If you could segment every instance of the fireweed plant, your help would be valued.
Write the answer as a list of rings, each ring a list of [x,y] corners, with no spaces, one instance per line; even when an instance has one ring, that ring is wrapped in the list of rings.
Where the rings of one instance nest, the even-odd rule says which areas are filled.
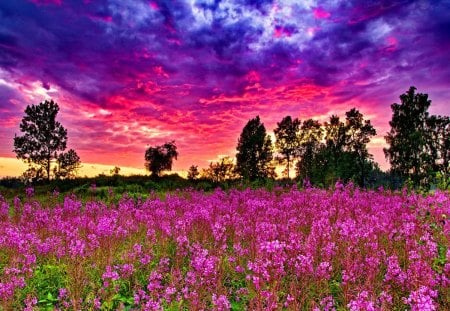
[[[366,191],[338,184],[334,191],[315,189],[233,190],[226,192],[219,190],[209,194],[193,191],[184,191],[168,194],[163,199],[153,194],[143,201],[125,196],[118,202],[92,199],[85,202],[71,194],[60,203],[50,197],[47,203],[37,202],[30,188],[22,201],[17,198],[10,204],[0,196],[0,309],[51,310],[395,310],[450,310],[449,280],[450,270],[449,232],[450,194],[438,192],[424,196],[412,193],[394,193],[387,191]]]

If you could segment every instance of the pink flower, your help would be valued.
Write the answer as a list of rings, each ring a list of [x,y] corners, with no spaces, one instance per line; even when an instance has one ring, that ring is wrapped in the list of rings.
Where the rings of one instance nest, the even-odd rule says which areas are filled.
[[[231,305],[226,296],[224,295],[220,295],[218,296],[215,294],[212,295],[212,300],[214,308],[214,310],[221,311],[229,310],[231,309]]]

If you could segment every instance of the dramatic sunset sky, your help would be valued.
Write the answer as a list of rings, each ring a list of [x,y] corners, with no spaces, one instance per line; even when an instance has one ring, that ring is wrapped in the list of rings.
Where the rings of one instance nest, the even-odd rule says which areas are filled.
[[[379,134],[370,144],[370,150],[383,168],[387,167],[382,151],[391,116],[390,105],[413,84],[419,92],[428,93],[432,102],[430,113],[450,115],[450,1],[379,1],[357,0],[350,1],[278,0],[174,0],[158,1],[136,0],[0,0],[0,176],[18,175],[22,172],[12,151],[14,133],[19,134],[19,124],[26,106],[52,97],[60,106],[59,120],[68,129],[69,147],[77,150],[86,169],[99,173],[106,167],[97,164],[143,169],[145,148],[175,139],[180,155],[174,170],[183,170],[194,164],[204,167],[221,155],[234,156],[238,137],[249,118],[259,115],[270,132],[284,116],[325,120],[332,114],[342,115],[354,106],[371,120]]]

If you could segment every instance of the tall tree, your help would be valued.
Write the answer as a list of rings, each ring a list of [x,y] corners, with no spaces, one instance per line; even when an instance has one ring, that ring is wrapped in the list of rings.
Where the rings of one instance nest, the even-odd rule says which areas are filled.
[[[433,168],[433,171],[440,174],[441,181],[443,189],[448,189],[450,178],[450,117],[446,116],[439,116],[431,115],[427,121],[427,137],[429,141],[431,154],[434,161],[432,164]]]
[[[67,131],[56,119],[59,109],[59,105],[52,100],[46,100],[37,105],[26,106],[25,115],[21,121],[20,128],[24,135],[20,136],[15,135],[14,140],[14,151],[19,159],[24,160],[30,167],[27,173],[33,173],[33,179],[38,179],[42,177],[50,181],[51,175],[51,165],[52,161],[58,159],[58,154],[66,149],[67,141]]]
[[[369,173],[373,168],[373,163],[370,155],[367,149],[367,144],[376,133],[369,120],[364,120],[363,115],[354,108],[346,112],[346,116],[345,123],[341,121],[339,117],[332,115],[329,121],[324,124],[324,130],[318,121],[310,120],[304,121],[300,131],[300,138],[301,144],[299,150],[300,160],[297,164],[297,169],[298,177],[302,179],[306,178],[315,184],[330,185],[335,183],[336,179],[340,179],[344,181],[355,180],[359,185],[364,186]],[[321,141],[325,132],[324,142]]]
[[[272,150],[272,143],[269,135],[266,134],[266,130],[264,126],[260,121],[259,116],[249,120],[243,129],[238,141],[236,158],[237,162],[237,171],[243,178],[251,180],[268,177],[271,173],[272,169],[270,164],[273,157]]]
[[[429,117],[428,109],[431,103],[427,94],[415,93],[416,88],[412,86],[408,91],[400,96],[401,104],[393,103],[391,107],[393,114],[390,123],[391,128],[385,138],[390,147],[384,149],[385,157],[389,160],[392,171],[399,174],[403,177],[411,180],[414,186],[418,186],[427,182],[426,180],[434,161],[432,158],[432,153],[428,139],[426,124]]]
[[[177,148],[175,144],[175,141],[171,141],[159,146],[151,147],[148,148],[145,153],[145,162],[146,160],[145,166],[151,173],[153,177],[159,176],[160,173],[165,170],[171,170],[173,163],[173,159],[177,159],[178,155]]]
[[[349,155],[345,153],[345,147],[347,143],[348,136],[347,135],[347,128],[337,115],[332,115],[329,120],[329,122],[325,122],[325,144],[321,150],[321,154],[319,158],[322,162],[323,168],[322,167],[324,179],[323,182],[326,185],[334,184],[337,179],[341,179],[347,181],[353,174],[354,165],[350,162]]]
[[[301,122],[298,118],[292,119],[291,116],[287,116],[282,119],[282,121],[277,123],[277,128],[274,129],[275,141],[275,146],[280,155],[278,158],[282,163],[285,162],[287,163],[286,171],[287,169],[287,178],[290,179],[290,171],[291,163],[296,157],[297,152],[300,146],[299,132],[300,128]]]
[[[356,166],[358,167],[358,171],[355,177],[359,185],[363,187],[365,186],[368,169],[369,162],[372,158],[367,149],[367,145],[372,137],[376,135],[376,131],[369,120],[364,120],[363,115],[357,110],[354,108],[347,112],[346,113],[346,130],[347,142],[345,146],[346,151],[351,153],[355,161]]]
[[[334,166],[337,166],[339,161],[340,157],[344,151],[344,148],[347,142],[347,136],[345,124],[341,121],[339,117],[335,115],[331,115],[329,123],[325,123],[325,142],[327,149],[331,152],[332,159]]]
[[[298,150],[298,154],[300,159],[297,163],[296,169],[297,173],[297,177],[301,179],[315,179],[313,175],[315,172],[315,166],[322,166],[317,156],[319,152],[323,146],[322,142],[323,136],[323,131],[320,122],[312,119],[304,120],[299,132],[299,137],[300,145]]]

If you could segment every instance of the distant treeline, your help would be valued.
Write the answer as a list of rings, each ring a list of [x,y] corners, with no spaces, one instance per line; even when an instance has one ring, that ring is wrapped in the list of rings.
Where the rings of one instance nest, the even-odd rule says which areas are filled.
[[[227,157],[211,163],[208,168],[200,170],[195,164],[189,168],[187,180],[180,177],[161,177],[162,173],[172,169],[173,162],[179,155],[175,141],[171,141],[159,146],[149,147],[144,154],[145,166],[151,173],[151,177],[119,177],[120,167],[115,167],[111,172],[112,177],[100,176],[94,179],[108,186],[116,186],[117,182],[137,182],[149,188],[193,187],[207,190],[213,186],[273,184],[276,177],[275,165],[286,165],[281,177],[275,184],[294,183],[324,187],[332,186],[338,181],[346,183],[351,182],[362,187],[377,187],[381,185],[390,188],[397,188],[406,185],[412,188],[428,189],[433,186],[445,189],[449,188],[450,130],[450,120],[448,116],[429,115],[428,110],[431,103],[427,94],[415,93],[416,89],[412,87],[400,96],[401,104],[391,104],[393,114],[390,123],[391,129],[385,138],[388,145],[384,152],[392,168],[387,172],[382,172],[366,147],[371,138],[377,134],[369,119],[365,120],[363,114],[354,108],[346,112],[344,121],[335,115],[330,116],[328,121],[323,123],[313,119],[301,120],[287,116],[282,119],[274,130],[275,138],[273,143],[258,115],[249,121],[240,133],[235,160]],[[75,178],[77,170],[80,166],[80,159],[73,149],[66,152],[67,130],[55,119],[60,107],[52,101],[47,101],[27,107],[20,128],[24,135],[14,137],[14,144],[17,157],[28,163],[29,168],[20,179],[2,179],[0,185],[11,188],[22,183],[39,183],[52,181],[62,188],[68,187],[72,189],[93,182],[93,179]],[[295,171],[294,179],[290,171]]]

